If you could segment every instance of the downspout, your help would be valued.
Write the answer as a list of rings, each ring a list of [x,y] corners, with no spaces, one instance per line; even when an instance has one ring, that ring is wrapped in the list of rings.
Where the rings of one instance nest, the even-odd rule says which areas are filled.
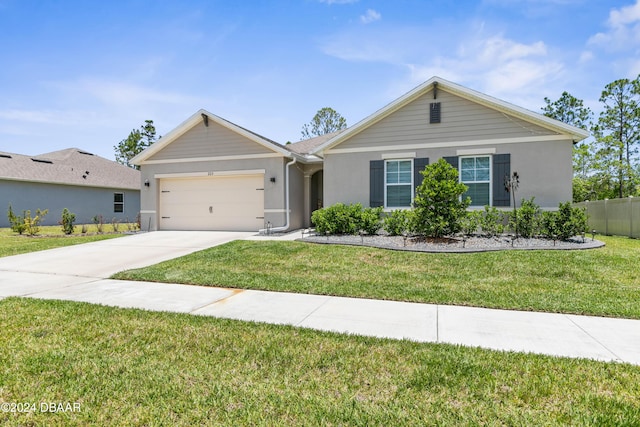
[[[286,164],[285,177],[285,211],[286,217],[285,224],[280,227],[271,228],[270,231],[273,232],[288,231],[290,224],[290,209],[289,178],[289,174],[290,166],[296,163],[297,159],[294,156],[292,161]],[[261,229],[258,233],[263,233],[267,231],[267,229]]]

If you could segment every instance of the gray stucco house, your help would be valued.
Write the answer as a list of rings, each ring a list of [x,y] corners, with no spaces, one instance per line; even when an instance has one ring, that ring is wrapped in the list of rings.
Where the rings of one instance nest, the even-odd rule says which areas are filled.
[[[140,209],[140,172],[117,163],[75,148],[72,148],[35,156],[28,156],[17,154],[0,152],[0,201],[4,214],[0,216],[0,227],[9,227],[6,211],[10,203],[15,214],[21,214],[23,210],[30,210],[34,216],[36,209],[48,209],[49,213],[45,217],[41,225],[56,225],[61,217],[62,210],[66,208],[75,213],[77,223],[91,223],[91,219],[97,215],[102,215],[105,222],[111,222],[115,218],[118,222],[135,221]]]
[[[309,226],[311,213],[317,208],[338,203],[360,203],[364,206],[382,206],[387,210],[409,208],[422,177],[419,172],[428,164],[443,158],[459,170],[460,178],[468,187],[473,206],[509,207],[509,196],[504,190],[504,176],[516,170],[521,177],[518,198],[534,198],[542,208],[556,209],[558,203],[572,200],[572,145],[587,137],[588,132],[434,76],[429,80],[351,127],[339,132],[283,146],[202,109],[132,160],[141,167],[143,185],[141,201],[143,223],[151,229],[256,230],[270,225],[278,229],[292,229]]]

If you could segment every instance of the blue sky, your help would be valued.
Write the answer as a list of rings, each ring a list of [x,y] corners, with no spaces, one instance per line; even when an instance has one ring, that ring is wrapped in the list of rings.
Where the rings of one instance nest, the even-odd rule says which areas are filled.
[[[322,107],[333,107],[352,125],[434,75],[539,112],[545,96],[556,100],[565,89],[598,111],[598,97],[606,84],[619,78],[635,78],[640,72],[640,0],[485,0],[479,1],[403,0],[145,1],[106,1],[0,0],[0,151],[33,155],[75,146],[113,160],[113,147],[148,118],[155,122],[159,134],[165,134],[201,108],[282,143],[300,140],[302,126]]]

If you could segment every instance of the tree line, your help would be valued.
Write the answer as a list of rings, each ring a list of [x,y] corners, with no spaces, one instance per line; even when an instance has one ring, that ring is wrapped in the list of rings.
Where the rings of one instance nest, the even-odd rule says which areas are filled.
[[[591,109],[585,106],[582,100],[564,91],[558,100],[552,102],[548,97],[544,98],[545,105],[542,109],[544,115],[589,131],[593,137],[574,145],[573,154],[573,201],[600,200],[607,198],[619,198],[640,195],[640,160],[638,156],[640,133],[640,74],[635,80],[619,79],[606,85],[600,96],[599,101],[603,107],[596,120]]]

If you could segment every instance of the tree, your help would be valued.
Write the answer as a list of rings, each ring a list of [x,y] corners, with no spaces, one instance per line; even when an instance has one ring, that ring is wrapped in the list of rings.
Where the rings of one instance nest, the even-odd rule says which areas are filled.
[[[543,115],[586,130],[592,129],[593,125],[592,121],[593,113],[589,108],[584,106],[583,101],[564,91],[558,100],[552,102],[549,98],[545,97],[544,101],[546,105],[542,109]],[[583,201],[589,194],[588,188],[592,186],[593,174],[593,168],[595,165],[595,157],[593,143],[588,141],[583,141],[573,146],[573,170],[574,174],[573,183],[573,198],[574,202]]]
[[[600,171],[615,180],[617,197],[624,197],[635,193],[636,172],[631,161],[637,153],[640,135],[640,75],[635,80],[619,79],[607,85],[601,95],[600,100],[604,105],[597,124],[594,128],[597,146],[596,157]]]
[[[130,163],[130,160],[156,141],[156,130],[152,120],[145,120],[145,124],[140,127],[140,129],[133,129],[127,138],[121,141],[118,145],[114,146],[115,154],[115,158],[118,163],[137,169],[138,167]]]
[[[458,171],[442,158],[435,163],[427,166],[421,173],[424,177],[421,185],[416,188],[416,195],[414,201],[413,231],[433,237],[440,237],[460,231],[461,227],[460,220],[466,215],[466,209],[472,200],[468,197],[462,200],[462,195],[468,190],[468,186],[458,181]]]
[[[310,123],[304,125],[302,129],[302,140],[312,138],[316,136],[320,136],[340,130],[345,129],[347,125],[346,119],[330,107],[324,107],[317,112]]]

